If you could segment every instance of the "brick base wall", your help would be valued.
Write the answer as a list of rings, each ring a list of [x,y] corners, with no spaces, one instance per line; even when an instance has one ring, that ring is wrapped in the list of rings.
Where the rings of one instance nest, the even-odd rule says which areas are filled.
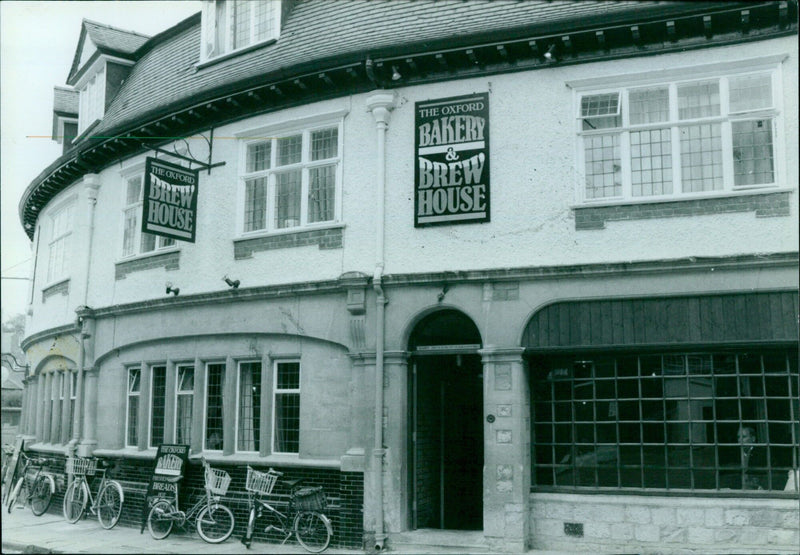
[[[534,548],[585,552],[617,550],[644,553],[684,552],[689,553],[796,553],[800,543],[800,523],[797,499],[762,499],[636,496],[632,495],[589,495],[537,493],[531,495],[531,526]]]
[[[361,549],[363,542],[363,508],[364,486],[362,473],[341,472],[334,469],[283,467],[271,467],[284,473],[282,480],[292,480],[303,478],[304,486],[322,486],[328,499],[326,514],[331,520],[334,534],[331,543],[332,547]],[[117,459],[118,463],[109,476],[120,482],[123,487],[125,499],[119,525],[139,529],[142,523],[146,491],[153,465],[151,460]],[[239,541],[244,534],[248,510],[245,488],[246,464],[229,465],[211,464],[215,467],[222,468],[231,475],[231,484],[223,502],[234,512],[236,523],[233,535],[227,542]],[[204,478],[200,462],[191,462],[183,483],[181,497],[182,508],[188,509],[187,500],[203,493]],[[280,543],[284,538],[276,534],[266,535],[263,528],[273,522],[266,517],[256,523],[255,542],[270,543]],[[66,484],[65,478],[57,491],[48,512],[61,515]],[[55,473],[64,473],[65,458],[48,453],[43,455],[57,461],[49,468]],[[279,480],[274,491],[278,499],[289,493]],[[194,528],[188,526],[184,533],[195,534]],[[256,470],[265,471],[270,467],[253,466]],[[177,527],[172,533],[183,533]]]

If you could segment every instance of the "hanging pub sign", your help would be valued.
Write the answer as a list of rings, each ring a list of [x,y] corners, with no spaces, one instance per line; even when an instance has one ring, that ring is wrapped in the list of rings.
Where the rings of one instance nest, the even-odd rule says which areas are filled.
[[[490,221],[489,146],[489,121],[488,92],[415,103],[415,227]]]
[[[193,170],[155,158],[147,157],[144,184],[142,226],[141,231],[188,242],[195,242],[197,215],[198,170]]]
[[[150,509],[157,499],[162,498],[173,499],[180,491],[180,480],[175,480],[176,477],[183,477],[188,463],[190,445],[168,444],[163,444],[158,447],[155,462],[146,494],[142,517],[140,533],[143,532]]]

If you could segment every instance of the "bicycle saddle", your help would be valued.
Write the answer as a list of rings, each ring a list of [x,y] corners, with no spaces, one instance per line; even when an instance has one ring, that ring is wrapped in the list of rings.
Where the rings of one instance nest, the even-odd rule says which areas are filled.
[[[116,462],[112,461],[102,460],[104,459],[98,459],[97,463],[97,467],[103,469],[107,469],[116,466]]]

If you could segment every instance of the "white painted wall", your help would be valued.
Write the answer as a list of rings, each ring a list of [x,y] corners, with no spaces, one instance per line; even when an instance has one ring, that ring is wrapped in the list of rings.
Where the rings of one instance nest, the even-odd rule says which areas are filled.
[[[397,89],[398,106],[394,111],[387,136],[386,274],[548,265],[563,265],[798,251],[798,173],[798,48],[795,36],[713,49],[562,67]],[[375,216],[376,134],[374,118],[365,109],[366,94],[316,103],[254,118],[215,129],[213,162],[225,161],[227,165],[200,174],[199,223],[196,244],[180,243],[180,270],[157,268],[134,272],[115,280],[115,264],[121,257],[125,168],[144,162],[144,154],[109,167],[100,173],[101,186],[99,191],[87,304],[93,308],[163,298],[167,280],[181,288],[181,296],[225,290],[224,274],[242,281],[241,288],[284,283],[332,279],[350,270],[371,274],[375,261]],[[630,74],[659,69],[679,71],[686,66],[740,60],[784,53],[788,56],[782,65],[784,93],[782,187],[792,188],[790,217],[757,218],[753,212],[608,222],[603,230],[576,230],[572,207],[581,179],[576,169],[573,97],[566,83],[577,79]],[[344,248],[325,250],[310,246],[256,252],[251,259],[233,260],[240,151],[238,140],[227,139],[245,130],[346,109],[343,138],[343,196]],[[485,91],[490,91],[491,223],[414,229],[413,223],[414,102]],[[85,193],[78,184],[68,192],[78,191],[70,295],[50,297],[43,305],[41,291],[46,273],[49,214],[62,195],[42,212],[36,283],[28,334],[74,322],[74,309],[83,303],[84,273],[88,215]],[[192,153],[200,158],[207,153],[201,140],[191,141]]]

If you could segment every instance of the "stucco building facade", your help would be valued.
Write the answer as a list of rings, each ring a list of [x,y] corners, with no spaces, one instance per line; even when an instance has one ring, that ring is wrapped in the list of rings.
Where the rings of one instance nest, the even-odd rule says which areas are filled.
[[[518,552],[531,547],[594,551],[604,549],[791,549],[798,546],[798,199],[797,2],[736,3],[208,2],[201,13],[152,38],[85,21],[66,87],[57,88],[53,128],[64,130],[65,153],[30,184],[19,206],[36,254],[24,348],[30,364],[23,403],[22,432],[33,451],[120,459],[126,493],[126,521],[137,523],[146,471],[160,443],[182,443],[234,475],[232,490],[243,490],[244,466],[271,467],[325,486],[332,501],[336,544],[383,550],[402,534],[428,528],[476,530],[486,547]],[[192,188],[151,176],[152,160],[196,171]]]

